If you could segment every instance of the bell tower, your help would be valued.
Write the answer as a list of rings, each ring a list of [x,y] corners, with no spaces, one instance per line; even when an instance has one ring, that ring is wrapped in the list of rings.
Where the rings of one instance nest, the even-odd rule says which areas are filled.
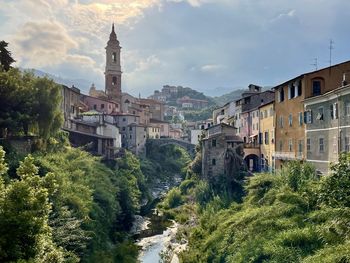
[[[114,29],[114,22],[112,26],[112,31],[110,34],[109,40],[106,47],[106,56],[105,79],[105,92],[109,99],[115,101],[121,105],[121,77],[122,73],[121,69],[120,56],[121,47]]]

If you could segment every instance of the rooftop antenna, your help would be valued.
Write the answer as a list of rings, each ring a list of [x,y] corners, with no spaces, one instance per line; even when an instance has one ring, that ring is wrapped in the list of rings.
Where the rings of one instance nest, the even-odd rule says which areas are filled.
[[[334,44],[333,46],[334,42],[331,38],[330,40],[329,47],[329,58],[330,68],[332,64],[332,51],[334,48]]]
[[[318,70],[318,59],[316,58],[314,58],[314,63],[310,64],[315,67],[315,70]]]

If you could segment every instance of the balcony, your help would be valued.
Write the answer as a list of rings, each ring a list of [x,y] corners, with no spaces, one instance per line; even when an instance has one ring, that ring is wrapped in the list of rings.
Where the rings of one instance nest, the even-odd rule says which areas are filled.
[[[301,152],[296,153],[294,152],[275,152],[274,155],[275,159],[284,160],[300,160],[304,159],[304,154]]]
[[[245,143],[244,146],[244,148],[255,149],[259,149],[260,147],[261,146],[257,143]]]

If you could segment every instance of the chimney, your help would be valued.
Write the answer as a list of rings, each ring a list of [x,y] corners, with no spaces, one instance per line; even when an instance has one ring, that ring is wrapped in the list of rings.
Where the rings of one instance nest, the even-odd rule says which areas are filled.
[[[342,86],[346,86],[348,83],[347,82],[347,78],[346,77],[347,73],[344,72],[343,75]]]

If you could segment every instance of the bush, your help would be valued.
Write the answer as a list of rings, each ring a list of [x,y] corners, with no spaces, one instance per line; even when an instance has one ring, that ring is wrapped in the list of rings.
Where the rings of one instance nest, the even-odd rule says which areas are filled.
[[[177,207],[183,203],[183,202],[180,190],[177,188],[172,188],[168,193],[165,200],[164,201],[165,206],[169,208],[173,208]]]

